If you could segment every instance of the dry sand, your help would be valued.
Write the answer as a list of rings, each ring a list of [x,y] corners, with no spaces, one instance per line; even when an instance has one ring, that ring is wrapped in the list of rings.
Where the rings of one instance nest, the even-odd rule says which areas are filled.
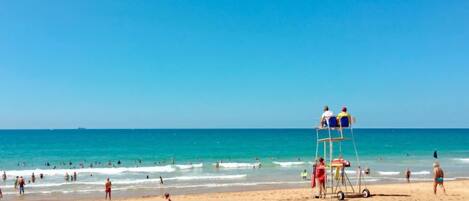
[[[457,181],[453,181],[445,182],[447,193],[445,196],[439,188],[438,195],[434,196],[432,188],[432,183],[428,182],[416,183],[385,184],[379,185],[370,185],[367,187],[371,190],[372,197],[368,198],[346,198],[346,200],[361,201],[359,200],[380,201],[398,201],[402,200],[423,201],[443,200],[454,201],[469,201],[469,180],[459,180]],[[282,189],[276,190],[254,191],[219,193],[196,194],[190,195],[179,195],[171,197],[172,201],[294,201],[321,200],[312,198],[312,190],[308,188],[302,188],[300,189]],[[148,197],[121,199],[123,201],[165,201],[161,196],[156,196],[154,197]],[[338,200],[329,198],[325,200]]]

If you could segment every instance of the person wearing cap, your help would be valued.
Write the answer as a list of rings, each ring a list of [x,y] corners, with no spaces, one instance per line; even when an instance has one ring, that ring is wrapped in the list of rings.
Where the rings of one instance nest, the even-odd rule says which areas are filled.
[[[320,128],[327,127],[328,122],[329,118],[333,116],[333,112],[329,110],[329,107],[328,106],[324,106],[323,113],[321,116],[320,121]]]
[[[340,123],[340,119],[344,117],[347,117],[350,125],[352,123],[352,119],[350,114],[347,112],[347,108],[346,107],[342,107],[342,108],[341,112],[337,115],[337,119]]]

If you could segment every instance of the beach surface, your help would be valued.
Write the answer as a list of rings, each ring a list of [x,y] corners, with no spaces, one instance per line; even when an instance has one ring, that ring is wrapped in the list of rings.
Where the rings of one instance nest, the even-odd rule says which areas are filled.
[[[442,189],[439,188],[436,197],[433,193],[431,182],[407,183],[371,185],[368,186],[372,195],[370,198],[347,198],[344,200],[356,200],[393,201],[408,200],[417,201],[440,200],[447,200],[458,201],[469,200],[469,180],[460,180],[454,181],[445,182],[445,186],[447,191],[446,195],[442,194]],[[174,201],[231,201],[293,201],[316,200],[321,200],[312,198],[312,190],[309,188],[298,188],[294,189],[263,190],[259,191],[250,191],[246,189],[248,191],[238,192],[210,193],[202,194],[180,195],[173,196],[170,198]],[[121,199],[117,198],[112,200],[135,201],[164,201],[163,197],[159,195],[142,197]],[[85,201],[96,201],[94,200],[82,200]],[[330,198],[325,199],[330,201]],[[336,200],[335,198],[331,200]]]

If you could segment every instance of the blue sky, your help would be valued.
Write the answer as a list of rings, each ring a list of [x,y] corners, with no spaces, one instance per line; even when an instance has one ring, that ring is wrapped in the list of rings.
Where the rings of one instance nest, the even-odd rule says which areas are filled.
[[[357,118],[359,127],[469,127],[469,119],[464,116],[469,113],[469,1],[229,1],[224,0],[202,1],[82,1],[0,1],[0,128],[255,128],[310,127],[316,124],[323,106],[327,104],[335,111],[345,104]]]

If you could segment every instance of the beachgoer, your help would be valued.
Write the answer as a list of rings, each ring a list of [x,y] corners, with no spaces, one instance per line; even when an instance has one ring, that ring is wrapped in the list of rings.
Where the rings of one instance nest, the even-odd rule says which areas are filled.
[[[303,180],[307,180],[307,178],[308,174],[306,169],[304,169],[304,170],[301,174],[301,176]]]
[[[166,201],[171,201],[170,194],[169,193],[165,193],[164,197]]]
[[[407,183],[410,183],[410,180],[411,172],[409,168],[407,168],[405,173],[406,177]]]
[[[370,175],[370,169],[371,168],[367,167],[364,172],[364,173],[366,176]]]
[[[69,176],[68,172],[66,172],[65,177],[65,181],[69,182],[68,181],[70,180],[70,176]]]
[[[435,159],[439,159],[438,158],[437,150],[435,150],[433,154],[433,156]]]
[[[109,178],[108,177],[105,183],[105,191],[106,195],[105,198],[107,201],[109,195],[109,200],[111,200],[111,192],[112,184]]]
[[[328,106],[324,106],[323,112],[324,111],[320,118],[320,126],[319,126],[320,128],[327,127],[328,122],[329,118],[333,116],[333,112],[329,110],[329,107]]]
[[[158,177],[160,178],[160,184],[164,184],[162,176]]]
[[[0,199],[4,198],[3,197],[2,189],[0,187]]]
[[[317,183],[319,187],[319,197],[322,198],[323,194],[325,199],[326,194],[325,188],[326,176],[326,170],[324,160],[323,158],[319,158],[319,162],[316,166],[315,176],[317,180]]]
[[[347,112],[347,108],[346,107],[342,107],[342,108],[341,112],[337,115],[337,119],[340,123],[340,119],[344,117],[348,118],[349,125],[350,124],[352,123],[352,119],[350,114]]]
[[[434,192],[435,196],[437,192],[437,187],[438,185],[442,187],[444,193],[446,194],[446,191],[443,183],[444,181],[444,173],[440,166],[438,162],[435,162],[433,165],[434,182],[433,187]]]
[[[6,181],[7,177],[6,173],[7,172],[3,171],[2,178],[3,181]]]
[[[24,190],[25,182],[23,178],[24,177],[20,177],[18,181],[19,189],[19,191],[20,195],[24,195]]]
[[[77,174],[78,173],[74,172],[73,177],[73,181],[77,181]]]
[[[149,175],[148,176],[147,174],[146,179],[149,179]]]
[[[32,183],[35,183],[36,178],[34,173],[33,171],[31,178]]]
[[[14,183],[14,188],[15,190],[18,189],[18,186],[19,182],[18,184],[19,180],[19,178],[17,175]]]
[[[40,179],[43,179],[44,177],[43,173],[40,173]]]

